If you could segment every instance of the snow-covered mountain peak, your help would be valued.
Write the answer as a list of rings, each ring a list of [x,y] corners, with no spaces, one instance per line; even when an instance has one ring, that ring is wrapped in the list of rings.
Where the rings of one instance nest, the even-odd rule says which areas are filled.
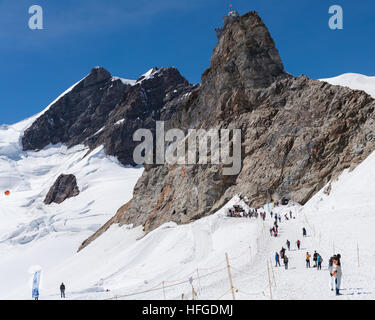
[[[374,98],[375,98],[375,76],[368,76],[360,74],[354,73],[347,73],[331,78],[321,79],[319,80],[327,82],[333,85],[338,85],[350,88],[356,90],[363,90]]]

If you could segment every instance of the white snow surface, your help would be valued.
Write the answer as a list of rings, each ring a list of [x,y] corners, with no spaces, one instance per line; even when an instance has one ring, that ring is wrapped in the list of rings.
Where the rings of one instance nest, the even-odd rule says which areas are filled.
[[[125,167],[115,158],[106,155],[102,146],[88,154],[88,147],[78,146],[68,149],[63,145],[51,145],[38,152],[22,152],[21,138],[25,130],[57,100],[56,98],[42,113],[16,124],[0,126],[0,254],[1,258],[0,269],[0,300],[7,297],[18,298],[22,296],[11,292],[16,292],[19,286],[27,285],[30,277],[28,270],[34,266],[41,266],[44,274],[51,267],[62,262],[75,254],[80,244],[115,214],[118,208],[131,199],[134,187],[144,168]],[[60,174],[75,174],[80,191],[77,197],[69,199],[59,205],[54,204],[47,206],[43,202],[47,193]],[[61,95],[58,99],[74,88],[75,84]],[[10,190],[10,197],[3,193]]]
[[[356,90],[362,90],[366,92],[374,98],[375,98],[375,76],[370,77],[365,75],[354,73],[347,73],[331,78],[321,79],[319,80],[327,82],[333,85],[338,85],[350,88]]]
[[[120,80],[123,84],[127,85],[131,85],[132,86],[136,84],[136,80],[131,80],[118,77],[112,77],[112,81]]]
[[[22,152],[19,141],[23,132],[36,118],[32,118],[16,125],[0,127],[0,190],[11,190],[9,198],[0,192],[0,257],[0,299],[31,299],[30,271],[38,266],[42,269],[40,299],[60,299],[59,284],[65,282],[67,299],[165,299],[192,299],[191,278],[198,299],[232,299],[224,253],[228,253],[236,299],[271,299],[270,282],[273,299],[375,299],[374,249],[372,232],[375,226],[375,152],[351,172],[346,171],[333,183],[329,195],[327,185],[303,206],[292,204],[273,208],[273,212],[282,215],[278,238],[271,237],[269,233],[273,220],[268,213],[264,223],[261,218],[232,218],[225,215],[226,209],[236,204],[249,208],[236,196],[215,214],[185,225],[168,222],[145,236],[141,227],[115,225],[83,250],[77,253],[80,244],[115,213],[118,208],[131,198],[134,186],[143,169],[121,166],[115,158],[108,157],[101,146],[86,157],[87,149],[81,145],[68,149],[64,146],[51,146],[39,152]],[[58,205],[45,206],[42,201],[51,186],[60,173],[76,174],[81,194]],[[341,253],[343,274],[341,296],[337,297],[328,287],[330,277],[327,268],[329,257],[334,253]],[[274,254],[284,246],[287,239],[292,242],[291,251],[286,251],[289,258],[289,270],[274,267]],[[317,250],[323,257],[323,270],[305,269],[305,253]],[[283,214],[293,212],[294,219],[286,220]],[[302,238],[302,227],[306,227],[309,236]],[[303,243],[300,251],[296,249],[297,238]],[[269,260],[271,264],[268,274],[267,265]],[[268,211],[266,204],[262,210]]]

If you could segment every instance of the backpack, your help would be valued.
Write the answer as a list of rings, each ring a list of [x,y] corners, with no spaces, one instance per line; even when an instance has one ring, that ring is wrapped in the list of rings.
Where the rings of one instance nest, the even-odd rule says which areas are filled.
[[[332,267],[333,265],[333,258],[332,256],[329,260],[329,267]]]

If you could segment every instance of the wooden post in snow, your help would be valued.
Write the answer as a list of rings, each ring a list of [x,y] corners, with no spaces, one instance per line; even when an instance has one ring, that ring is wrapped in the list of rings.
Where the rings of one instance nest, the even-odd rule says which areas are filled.
[[[270,258],[270,265],[273,277],[273,279],[275,287],[277,287],[276,284],[274,270],[272,266],[272,262]]]
[[[165,287],[165,281],[163,281],[162,284],[163,288],[163,292],[164,300],[166,300]]]
[[[196,272],[197,272],[198,283],[199,285],[199,290],[198,288],[200,295],[202,290],[201,286],[199,273],[199,269],[197,268]]]
[[[270,296],[270,300],[272,300],[272,288],[270,274],[269,266],[269,262],[267,259],[267,268],[268,276],[269,284]]]
[[[226,252],[225,254],[227,266],[228,274],[230,285],[231,293],[232,291],[232,297],[234,301],[235,299],[234,288],[231,274],[229,260],[228,255]]]

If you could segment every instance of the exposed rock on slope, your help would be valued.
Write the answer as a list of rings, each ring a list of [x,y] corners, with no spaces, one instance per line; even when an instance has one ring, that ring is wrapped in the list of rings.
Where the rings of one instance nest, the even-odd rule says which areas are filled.
[[[190,85],[175,68],[153,69],[147,75],[142,77],[134,84],[129,84],[118,78],[113,77],[105,69],[98,67],[93,69],[89,75],[75,86],[73,90],[62,97],[55,103],[25,131],[22,141],[24,150],[35,150],[42,149],[50,144],[64,143],[70,147],[79,144],[89,145],[91,149],[104,144],[107,154],[115,156],[125,165],[134,165],[133,158],[133,151],[136,146],[132,138],[135,131],[140,128],[155,129],[155,120],[168,120],[179,104],[185,101],[188,95],[197,86]]]
[[[71,198],[76,196],[80,193],[75,176],[71,174],[67,175],[62,174],[58,178],[54,184],[49,191],[44,201],[44,203],[48,205],[54,203],[60,204],[66,200],[66,199]]]
[[[245,194],[252,202],[253,207],[264,204],[268,194],[275,199],[285,196],[303,204],[317,191],[347,168],[353,168],[370,154],[375,148],[375,127],[374,100],[365,93],[302,77],[296,78],[284,72],[280,58],[266,27],[254,11],[227,25],[213,53],[210,68],[203,73],[201,87],[190,95],[188,101],[179,106],[166,127],[189,128],[236,128],[242,130],[242,170],[238,176],[223,176],[221,165],[192,165],[184,167],[185,173],[177,166],[148,166],[135,188],[133,200],[118,211],[115,217],[107,224],[106,229],[112,223],[144,225],[147,232],[168,221],[184,223],[214,212],[236,193]],[[86,241],[85,246],[106,230],[103,228]]]

